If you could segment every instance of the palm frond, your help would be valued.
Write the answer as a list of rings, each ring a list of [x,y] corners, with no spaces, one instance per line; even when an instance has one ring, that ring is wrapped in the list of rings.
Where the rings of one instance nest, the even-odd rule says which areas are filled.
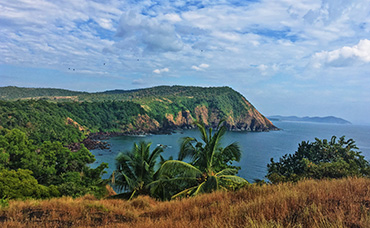
[[[182,196],[191,195],[189,194],[199,186],[194,186],[192,187],[191,187],[180,192],[172,196],[171,199],[172,199]]]
[[[219,177],[211,175],[213,176],[209,176],[205,182],[204,189],[205,192],[211,192],[219,189],[219,183],[218,178]]]
[[[152,152],[149,157],[148,162],[152,167],[153,163],[155,163],[157,159],[163,151],[164,151],[162,147],[158,146],[152,151]]]
[[[194,146],[193,147],[192,142],[196,142],[196,139],[191,137],[185,137],[181,139],[180,146],[180,150],[178,156],[178,160],[183,160],[188,157],[190,157],[193,161],[194,156],[196,156],[196,150]]]
[[[162,165],[159,172],[161,177],[162,175],[169,176],[180,175],[183,177],[195,177],[202,174],[202,172],[198,169],[190,164],[182,161],[176,160],[168,160]]]
[[[207,192],[205,190],[205,188],[206,182],[202,182],[201,184],[197,186],[196,191],[191,194],[194,195],[194,196],[199,194]]]
[[[201,137],[203,141],[207,144],[209,140],[206,130],[204,123],[200,122],[195,122],[201,134]]]
[[[118,189],[123,190],[123,189],[127,190],[131,190],[135,189],[138,184],[136,180],[128,176],[123,172],[115,172],[115,180],[114,185],[118,187]]]
[[[221,151],[221,155],[222,153],[227,159],[237,161],[239,162],[241,157],[241,153],[240,146],[239,147],[238,143],[234,142],[226,147]]]
[[[198,179],[194,177],[177,177],[173,178],[165,177],[162,176],[162,177],[154,181],[153,181],[146,186],[149,187],[159,184],[166,183],[171,183],[175,185],[179,183],[181,184],[182,183],[191,181],[195,181]]]
[[[131,151],[119,154],[116,158],[116,169],[114,172],[114,185],[120,189],[124,189],[132,191],[137,190],[137,193],[142,192],[143,188],[149,183],[153,181],[155,172],[154,169],[156,161],[163,149],[158,147],[153,150],[151,154],[150,149],[151,143],[141,142],[138,144],[134,143],[133,147]],[[135,194],[135,192],[132,193]]]
[[[238,171],[237,169],[227,168],[225,169],[224,169],[220,171],[217,173],[216,172],[216,176],[232,175],[235,175]]]
[[[134,196],[137,190],[135,189],[132,193],[129,199],[127,200],[131,200]]]
[[[239,184],[244,183],[248,183],[248,181],[243,178],[239,177],[240,176],[230,175],[219,175],[221,176],[217,176],[221,179],[227,181],[231,181],[231,182]]]
[[[223,122],[226,122],[226,119],[224,118],[222,118],[218,124],[217,129],[220,129],[221,125],[225,123]]]

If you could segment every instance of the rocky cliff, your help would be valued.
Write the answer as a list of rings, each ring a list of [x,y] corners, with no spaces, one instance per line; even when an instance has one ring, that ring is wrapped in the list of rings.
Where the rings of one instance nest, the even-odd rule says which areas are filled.
[[[173,129],[177,128],[188,129],[196,127],[194,121],[200,121],[209,127],[216,127],[221,120],[225,120],[226,127],[232,131],[262,131],[277,130],[270,120],[263,116],[245,97],[228,87],[214,88],[201,88],[202,92],[196,91],[191,97],[186,87],[180,87],[175,92],[168,88],[169,94],[162,94],[160,99],[156,95],[156,98],[148,101],[148,99],[138,98],[137,101],[143,103],[149,112],[162,113],[163,119],[161,127],[164,129]]]

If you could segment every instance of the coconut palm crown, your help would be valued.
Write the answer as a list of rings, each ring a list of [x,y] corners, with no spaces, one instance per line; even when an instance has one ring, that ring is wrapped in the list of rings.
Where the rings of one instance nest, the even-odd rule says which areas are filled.
[[[202,141],[189,137],[184,138],[181,144],[181,148],[179,154],[179,160],[171,160],[164,162],[159,171],[161,178],[154,183],[166,183],[175,184],[187,187],[183,190],[173,195],[172,198],[184,196],[191,196],[203,193],[210,192],[221,189],[228,190],[238,185],[248,183],[246,180],[236,175],[239,170],[229,164],[232,161],[239,161],[241,156],[241,152],[237,143],[232,143],[224,148],[220,146],[220,141],[226,130],[226,126],[221,126],[223,122],[221,121],[213,135],[212,128],[208,129],[208,133],[203,123],[197,122],[196,123],[201,134]],[[187,163],[181,160],[188,158],[190,158],[191,162]]]
[[[157,146],[150,154],[150,147],[152,143],[142,142],[138,144],[134,143],[133,149],[130,151],[124,153],[120,152],[116,158],[116,169],[112,175],[112,183],[120,190],[125,190],[130,192],[130,200],[134,195],[143,194],[148,194],[150,193],[148,185],[154,180],[156,162],[158,158],[163,151],[163,148]]]

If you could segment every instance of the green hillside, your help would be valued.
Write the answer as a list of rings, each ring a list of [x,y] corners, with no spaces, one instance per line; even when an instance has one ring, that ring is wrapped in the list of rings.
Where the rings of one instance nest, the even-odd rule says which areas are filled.
[[[127,101],[123,102],[118,101],[96,102],[84,102],[80,103],[74,102],[70,102],[54,103],[42,100],[20,100],[16,101],[0,101],[0,128],[12,129],[16,128],[26,132],[30,139],[37,143],[41,143],[45,141],[59,141],[68,144],[76,142],[81,142],[90,132],[129,132],[131,126],[131,131],[135,130],[137,120],[146,114],[145,110],[139,105],[135,103]],[[140,130],[144,128],[139,126]]]
[[[151,88],[127,91],[119,90],[91,93],[58,89],[40,88],[0,87],[0,126],[10,129],[19,128],[28,133],[30,139],[39,142],[47,140],[56,140],[68,143],[81,141],[89,132],[152,133],[180,128],[193,128],[195,120],[204,122],[206,126],[215,127],[222,119],[226,119],[226,124],[229,130],[252,131],[262,131],[275,130],[276,128],[270,121],[261,114],[239,93],[228,87],[211,87],[207,88],[178,86],[161,86]]]
[[[80,92],[67,90],[63,89],[45,88],[24,88],[12,86],[7,86],[9,87],[0,87],[0,99],[3,100],[11,100],[22,99],[33,98],[42,99],[40,98],[49,99],[53,99],[54,97],[69,96],[75,96],[83,94],[85,94],[85,92]],[[72,97],[68,99],[74,99]]]

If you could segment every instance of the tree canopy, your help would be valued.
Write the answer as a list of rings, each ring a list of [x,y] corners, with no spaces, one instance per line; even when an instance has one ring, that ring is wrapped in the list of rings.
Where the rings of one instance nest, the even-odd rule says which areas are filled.
[[[179,154],[179,160],[169,160],[163,163],[159,171],[159,179],[152,184],[153,188],[153,192],[167,186],[169,191],[166,195],[161,196],[165,198],[173,198],[187,196],[191,196],[214,191],[219,189],[228,190],[235,188],[239,185],[246,184],[246,180],[236,175],[239,170],[227,163],[240,160],[241,152],[237,144],[235,143],[229,145],[224,148],[220,146],[220,141],[226,130],[225,126],[219,125],[214,135],[211,128],[207,131],[203,123],[196,123],[201,134],[201,138],[203,142],[199,141],[194,138],[184,137]],[[187,163],[181,160],[187,158],[191,158],[191,162]]]
[[[120,190],[124,190],[129,191],[130,199],[136,195],[142,194],[146,195],[150,195],[150,190],[148,185],[154,181],[157,166],[156,168],[157,161],[160,155],[164,149],[158,146],[154,150],[150,152],[151,143],[140,142],[139,145],[135,143],[131,151],[124,152],[119,154],[116,158],[116,169],[112,175],[112,181],[114,185]]]
[[[0,186],[0,191],[10,196],[6,189],[14,187],[18,180],[26,180],[30,183],[47,187],[54,186],[53,189],[58,189],[53,194],[73,196],[79,196],[90,193],[100,196],[104,195],[105,187],[105,182],[100,178],[108,164],[104,163],[94,169],[92,169],[86,165],[95,161],[94,156],[82,144],[80,150],[73,152],[66,148],[59,142],[54,142],[46,141],[39,145],[34,144],[32,140],[29,140],[26,134],[18,129],[6,130],[8,129],[0,129],[0,168],[3,178],[9,179]],[[48,191],[41,187],[37,187],[36,192],[31,194],[27,192],[22,196],[22,192],[12,194],[12,196],[23,197],[46,197],[48,193],[36,193],[42,190]],[[17,178],[17,181],[9,181],[13,178]],[[23,185],[17,185],[21,189]]]
[[[370,165],[358,149],[353,139],[346,140],[344,136],[340,137],[338,141],[336,136],[333,136],[330,141],[326,139],[322,140],[316,138],[314,142],[304,141],[300,143],[297,151],[293,154],[286,154],[279,159],[279,162],[275,162],[272,158],[271,163],[267,165],[268,171],[267,178],[273,183],[292,181],[297,181],[306,178],[312,178],[316,179],[327,178],[340,178],[350,176],[370,176]]]

